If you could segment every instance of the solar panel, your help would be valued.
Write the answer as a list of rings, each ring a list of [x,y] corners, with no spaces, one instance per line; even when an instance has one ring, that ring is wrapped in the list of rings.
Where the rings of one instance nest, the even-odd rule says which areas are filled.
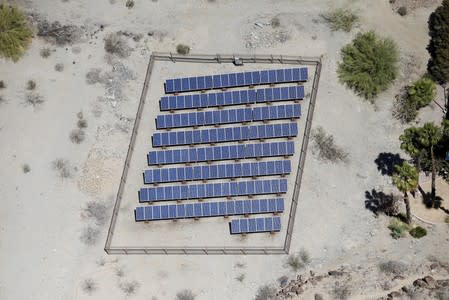
[[[234,105],[239,105],[260,103],[269,102],[285,101],[303,99],[305,94],[303,86],[294,86],[290,87],[277,87],[248,90],[241,90],[229,92],[222,92],[190,95],[164,96],[160,98],[159,105],[161,111],[166,111],[188,109],[207,108]]]
[[[241,135],[233,135],[231,139],[226,139],[224,128],[205,129],[189,131],[167,132],[158,132],[154,133],[152,139],[153,147],[176,146],[186,145],[186,136],[198,136],[198,140],[194,139],[190,144],[198,144],[209,143],[226,142],[261,139],[270,138],[292,137],[297,136],[298,132],[297,123],[284,123],[271,125],[270,124],[246,126],[234,127],[241,131]],[[268,130],[268,136],[267,133],[267,128]]]
[[[220,197],[257,195],[258,194],[278,194],[287,192],[287,179],[271,179],[269,180],[262,180],[244,181],[236,183],[234,182],[209,183],[196,185],[189,185],[173,186],[157,187],[141,188],[139,195],[139,202],[152,202],[178,200],[193,199]],[[200,193],[200,189],[205,191],[204,194]]]
[[[243,234],[261,232],[279,232],[281,229],[281,222],[280,217],[274,216],[276,217],[254,218],[243,218],[230,221],[230,230],[231,234]]]

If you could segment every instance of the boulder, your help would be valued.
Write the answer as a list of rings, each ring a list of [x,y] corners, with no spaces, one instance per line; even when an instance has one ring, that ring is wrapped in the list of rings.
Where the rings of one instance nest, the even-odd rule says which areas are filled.
[[[423,279],[431,289],[435,288],[435,281],[433,277],[431,276],[425,276]]]
[[[396,299],[400,298],[402,294],[398,291],[394,291],[389,294],[388,295],[389,298],[392,299]]]
[[[328,272],[328,275],[333,276],[342,276],[344,273],[342,271],[332,270]]]
[[[423,280],[422,279],[418,279],[414,281],[413,284],[416,287],[424,288],[428,288],[428,284]]]

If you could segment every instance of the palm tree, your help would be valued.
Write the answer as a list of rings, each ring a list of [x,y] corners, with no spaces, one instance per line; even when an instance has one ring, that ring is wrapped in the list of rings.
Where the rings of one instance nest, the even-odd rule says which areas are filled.
[[[406,220],[407,224],[411,224],[411,213],[410,204],[408,196],[408,192],[412,191],[412,190],[416,189],[418,182],[418,173],[417,169],[406,162],[399,165],[395,165],[393,176],[392,180],[394,185],[398,188],[398,190],[404,193],[404,201],[406,208]]]
[[[436,194],[435,182],[436,178],[436,170],[435,163],[434,148],[439,142],[442,139],[443,135],[442,129],[433,123],[425,123],[423,127],[421,128],[419,136],[419,142],[426,148],[430,150],[431,162],[432,166],[431,199],[433,204],[435,202]]]

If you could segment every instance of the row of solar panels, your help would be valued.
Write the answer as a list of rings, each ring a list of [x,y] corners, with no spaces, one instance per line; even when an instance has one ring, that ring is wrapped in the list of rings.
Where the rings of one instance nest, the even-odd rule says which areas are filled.
[[[258,125],[221,128],[205,129],[199,130],[185,131],[154,133],[152,139],[153,147],[174,146],[211,143],[239,141],[274,138],[293,137],[298,135],[298,127],[296,123],[284,123],[280,124]]]
[[[308,80],[308,71],[305,67],[303,68],[281,69],[246,72],[215,75],[171,79],[165,80],[165,92],[170,93],[183,92],[201,90],[225,88],[234,87],[267,84],[294,82],[303,82]]]
[[[210,217],[225,216],[254,214],[265,213],[279,213],[284,211],[284,198],[277,198],[275,199],[239,200],[234,201],[210,202],[199,203],[179,204],[155,206],[137,207],[135,210],[135,221],[141,221],[165,220],[176,219]]]
[[[233,220],[230,223],[230,230],[231,234],[242,234],[262,232],[279,232],[281,229],[281,221],[279,216],[273,216],[275,217],[255,218],[245,218]]]
[[[290,119],[299,118],[301,115],[301,108],[300,104],[293,104],[289,105],[271,106],[249,108],[245,108],[199,112],[184,113],[178,114],[158,115],[156,119],[156,129],[164,129],[185,127],[198,126],[204,126],[236,123],[258,121],[271,120]]]
[[[235,159],[245,159],[280,156],[290,156],[294,154],[294,141],[287,141],[285,142],[259,143],[255,144],[248,144],[230,145],[201,148],[180,149],[170,150],[150,151],[148,155],[147,154],[148,165],[157,165],[183,163],[194,163],[215,161]]]
[[[202,166],[193,166],[162,169],[155,169],[145,170],[144,175],[144,184],[158,183],[162,183],[180,181],[205,180],[222,179],[231,178],[264,176],[289,174],[291,171],[291,164],[289,160],[280,160],[276,161],[257,162],[247,163],[241,163],[214,165]]]
[[[166,186],[145,188],[141,188],[139,192],[139,202],[145,202],[166,201],[177,200],[198,199],[220,197],[243,196],[270,194],[278,194],[287,192],[287,179],[271,179],[269,180],[259,180],[235,182],[211,183],[192,185],[186,185]]]
[[[162,111],[188,109],[192,109],[227,106],[232,105],[239,105],[293,100],[304,99],[304,86],[292,86],[290,87],[268,88],[230,91],[226,92],[210,93],[194,94],[171,96],[163,96],[160,100],[160,110]]]

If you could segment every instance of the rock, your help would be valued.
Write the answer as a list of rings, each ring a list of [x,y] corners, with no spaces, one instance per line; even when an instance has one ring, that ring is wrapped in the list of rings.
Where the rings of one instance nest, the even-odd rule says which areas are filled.
[[[428,288],[428,284],[423,280],[422,279],[418,279],[414,281],[413,284],[414,286],[424,288]]]
[[[409,287],[405,286],[404,286],[400,289],[403,291],[407,294],[410,294],[411,290]]]
[[[265,27],[264,26],[262,23],[258,22],[257,23],[256,21],[255,26],[257,26],[261,28]]]
[[[435,285],[435,281],[433,277],[431,276],[426,276],[422,279],[428,284],[426,285],[430,286],[428,287],[432,289],[436,287]]]
[[[344,273],[340,271],[332,270],[328,272],[328,275],[333,276],[342,276]]]
[[[323,296],[320,294],[315,294],[314,297],[315,300],[324,300]]]
[[[303,293],[304,291],[305,290],[301,287],[296,287],[294,291],[296,294],[297,295],[299,295]]]
[[[400,275],[397,275],[393,277],[393,281],[396,280],[403,280],[406,278]]]
[[[391,292],[389,295],[388,293],[388,297],[392,299],[399,298],[400,298],[402,294],[398,291],[395,291]]]
[[[315,272],[312,270],[310,270],[310,274],[313,278],[315,276]]]
[[[440,287],[449,287],[449,280],[447,279],[445,280],[437,280],[436,285]]]
[[[432,271],[438,268],[439,266],[439,264],[437,263],[432,263],[430,266],[430,268]]]
[[[317,275],[319,276],[315,276],[314,279],[319,282],[320,281],[325,277],[322,275]]]

